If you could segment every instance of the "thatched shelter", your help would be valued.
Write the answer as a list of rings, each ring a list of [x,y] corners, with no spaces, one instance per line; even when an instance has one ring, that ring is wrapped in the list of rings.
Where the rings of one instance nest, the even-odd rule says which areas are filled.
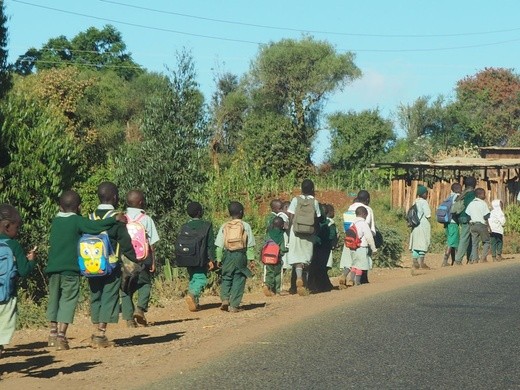
[[[519,182],[520,174],[520,148],[513,148],[518,150],[519,154],[517,158],[480,158],[454,157],[432,162],[403,162],[374,164],[379,168],[394,169],[391,187],[391,204],[393,208],[401,208],[407,210],[411,205],[416,197],[417,184],[424,184],[428,186],[430,192],[429,199],[430,206],[434,211],[438,206],[451,192],[451,184],[455,182],[463,183],[464,176],[474,176],[477,180],[477,186],[486,189],[487,202],[496,199],[501,199],[505,205],[515,202],[520,188]]]

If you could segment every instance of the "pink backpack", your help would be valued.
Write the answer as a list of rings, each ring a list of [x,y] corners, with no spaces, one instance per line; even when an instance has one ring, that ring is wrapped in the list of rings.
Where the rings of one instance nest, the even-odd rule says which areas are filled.
[[[136,256],[136,260],[141,261],[145,260],[148,256],[149,252],[149,247],[146,230],[142,223],[139,221],[146,215],[142,212],[137,218],[132,221],[127,214],[128,222],[126,225]]]

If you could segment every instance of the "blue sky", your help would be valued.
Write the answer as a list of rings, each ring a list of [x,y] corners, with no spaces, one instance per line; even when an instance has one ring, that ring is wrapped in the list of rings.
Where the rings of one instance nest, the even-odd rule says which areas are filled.
[[[457,81],[488,67],[514,68],[518,73],[520,62],[520,0],[442,0],[432,1],[410,0],[349,1],[345,0],[298,1],[294,0],[233,1],[118,0],[4,0],[8,20],[10,61],[13,61],[30,47],[40,48],[48,39],[62,35],[70,38],[92,26],[99,28],[112,23],[120,32],[135,61],[149,70],[165,72],[166,66],[175,67],[175,52],[185,47],[192,50],[201,87],[208,99],[214,89],[214,73],[227,71],[240,75],[245,73],[258,52],[259,44],[286,38],[299,38],[305,33],[332,43],[339,52],[351,51],[356,54],[355,64],[363,71],[363,77],[330,97],[325,108],[326,112],[372,109],[379,108],[383,116],[394,119],[393,114],[400,103],[409,104],[419,97],[427,95],[434,97],[440,94],[452,99]],[[328,145],[328,132],[325,127],[319,134],[316,145],[315,162],[321,160]]]

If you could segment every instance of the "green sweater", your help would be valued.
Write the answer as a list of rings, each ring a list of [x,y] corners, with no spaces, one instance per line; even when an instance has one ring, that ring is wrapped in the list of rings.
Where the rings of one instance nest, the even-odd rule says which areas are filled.
[[[210,225],[207,238],[207,246],[208,260],[213,262],[216,258],[215,247],[215,237],[213,229],[211,222],[202,220],[202,219],[195,218],[188,221],[187,225],[196,230],[202,229],[203,228],[207,228],[207,223],[211,224]]]
[[[80,271],[78,263],[78,241],[83,233],[92,234],[98,234],[112,227],[117,223],[115,218],[111,217],[103,220],[98,220],[94,221],[73,213],[60,213],[52,220],[49,240],[50,246],[48,262],[44,272],[48,274],[59,273],[66,275],[79,275]]]

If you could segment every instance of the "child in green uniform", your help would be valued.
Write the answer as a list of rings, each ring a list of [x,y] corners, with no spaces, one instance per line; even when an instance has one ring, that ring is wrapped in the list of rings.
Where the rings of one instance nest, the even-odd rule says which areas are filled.
[[[49,242],[50,246],[48,261],[44,272],[49,276],[49,293],[47,310],[50,332],[48,340],[48,347],[54,347],[58,350],[69,350],[69,345],[66,336],[68,325],[73,322],[75,311],[79,297],[80,285],[80,270],[77,259],[78,249],[78,241],[83,233],[98,234],[116,224],[116,216],[97,221],[90,220],[79,215],[80,211],[80,196],[73,190],[63,192],[59,200],[60,211],[51,223]],[[119,221],[126,221],[122,215],[118,213],[117,217]]]
[[[91,339],[93,348],[103,348],[111,345],[106,336],[107,323],[118,323],[120,309],[119,298],[119,292],[121,285],[121,255],[125,255],[131,261],[136,261],[136,257],[126,225],[119,222],[106,231],[112,246],[118,257],[118,264],[111,274],[105,276],[88,278],[90,290],[90,301],[91,319],[95,329]],[[119,203],[119,195],[117,186],[110,182],[103,182],[98,187],[98,197],[101,203],[93,213],[96,219],[103,219],[107,213],[112,212]]]
[[[279,215],[282,211],[283,202],[279,199],[275,199],[270,202],[271,213],[270,211],[269,215],[266,218],[266,230],[267,232],[270,228],[272,224],[274,218]]]
[[[16,208],[7,204],[0,204],[0,243],[7,246],[3,252],[10,251],[16,262],[16,276],[26,276],[33,270],[36,246],[26,255],[18,241],[14,239],[17,235],[22,222],[20,215]],[[3,352],[3,346],[10,343],[13,334],[15,329],[17,316],[17,299],[16,292],[17,290],[15,280],[11,279],[13,283],[6,299],[0,302],[0,358]]]
[[[232,220],[223,224],[220,228],[215,241],[217,262],[222,265],[221,301],[221,310],[232,312],[238,312],[245,288],[246,278],[252,275],[251,270],[247,267],[247,261],[254,270],[255,240],[250,225],[242,220],[244,213],[244,209],[242,204],[238,202],[230,202],[228,209],[230,216]]]
[[[207,283],[207,272],[214,269],[215,249],[215,240],[212,223],[202,219],[204,213],[202,205],[198,202],[190,202],[187,207],[187,213],[191,219],[186,224],[195,230],[202,230],[207,231],[206,242],[205,263],[201,266],[197,266],[187,267],[189,279],[188,293],[186,297],[186,302],[189,310],[193,312],[200,310],[199,299],[201,294]]]
[[[145,213],[145,197],[142,191],[138,190],[132,190],[128,192],[126,201],[127,205],[126,214],[128,221],[138,221],[144,228],[149,249],[147,257],[139,263],[142,267],[137,278],[135,285],[130,286],[130,291],[121,291],[121,309],[123,318],[129,327],[136,327],[137,323],[144,326],[148,324],[145,314],[148,308],[151,294],[152,280],[152,275],[155,270],[154,255],[154,246],[159,240],[159,236],[153,219]],[[133,295],[137,291],[137,306],[134,308]]]
[[[278,264],[265,264],[266,272],[265,283],[263,289],[264,294],[271,297],[273,293],[280,294],[281,290],[281,284],[282,256],[287,250],[284,241],[284,221],[281,217],[277,216],[271,221],[271,226],[268,230],[267,238],[273,240],[280,248]]]

